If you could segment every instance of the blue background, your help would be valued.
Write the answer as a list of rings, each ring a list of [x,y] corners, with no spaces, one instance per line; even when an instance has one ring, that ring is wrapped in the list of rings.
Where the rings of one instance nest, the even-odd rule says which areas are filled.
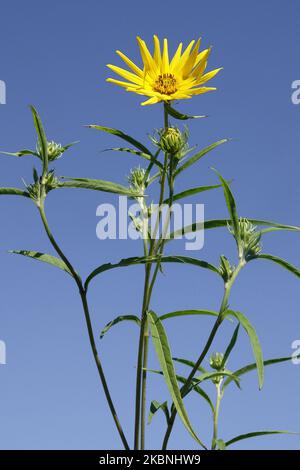
[[[83,1],[22,2],[13,0],[1,5],[0,51],[1,57],[0,79],[7,84],[7,104],[0,106],[0,149],[14,151],[35,145],[35,135],[28,106],[31,102],[38,108],[50,138],[63,143],[79,139],[80,143],[56,163],[57,174],[108,179],[124,184],[131,167],[139,163],[138,157],[99,151],[121,143],[116,138],[84,128],[84,124],[97,123],[123,129],[147,142],[147,133],[162,125],[161,105],[143,108],[139,104],[142,98],[105,82],[105,78],[112,75],[104,66],[108,63],[122,64],[114,51],[120,49],[136,60],[140,61],[135,40],[137,33],[150,43],[153,33],[168,37],[173,51],[179,42],[202,36],[204,46],[214,45],[208,68],[225,67],[214,82],[219,91],[178,104],[183,111],[210,115],[209,119],[190,122],[191,143],[204,146],[223,137],[232,137],[232,141],[215,151],[178,179],[177,190],[217,182],[210,166],[218,168],[226,178],[234,178],[233,187],[241,215],[300,225],[299,208],[299,137],[300,107],[291,103],[291,82],[300,78],[298,53],[300,18],[300,6],[298,1],[188,1],[117,2]],[[7,365],[0,367],[0,448],[5,449],[119,449],[120,443],[98,382],[97,372],[92,359],[79,298],[71,279],[62,272],[43,264],[8,254],[8,249],[32,249],[52,253],[33,204],[22,198],[0,197],[1,230],[0,243],[0,338],[7,344]],[[272,263],[257,261],[248,265],[233,288],[231,305],[248,316],[258,331],[266,358],[292,355],[291,342],[300,338],[299,311],[299,280]],[[266,368],[266,381],[263,391],[259,392],[255,372],[242,379],[242,393],[232,385],[224,399],[220,417],[220,437],[226,440],[240,433],[264,429],[284,429],[299,431],[299,366],[285,364]],[[141,243],[132,241],[101,241],[96,238],[96,207],[103,202],[116,202],[116,196],[81,190],[62,190],[49,194],[47,211],[53,231],[83,277],[99,264],[142,253]],[[133,436],[134,388],[138,330],[135,325],[125,323],[115,327],[98,345],[120,418],[131,441]],[[223,285],[213,274],[191,267],[168,265],[158,281],[151,306],[160,314],[180,308],[219,308]],[[110,320],[121,313],[140,313],[143,267],[132,267],[104,273],[89,289],[95,334]],[[212,319],[198,318],[168,320],[166,326],[174,355],[195,360],[212,325]],[[205,247],[201,252],[185,252],[182,240],[168,245],[168,252],[192,255],[217,263],[221,252],[235,262],[235,244],[225,229],[206,232]],[[276,254],[300,266],[299,233],[278,232],[266,235],[263,242],[265,252]],[[2,156],[0,162],[1,186],[22,186],[21,177],[31,182],[32,157],[18,159]],[[201,398],[191,396],[186,402],[194,427],[204,441],[209,442],[212,430],[209,410]],[[299,449],[299,436],[271,436],[240,442],[235,448]],[[214,191],[192,200],[205,203],[206,219],[227,216],[222,191]],[[243,332],[228,367],[234,369],[252,361],[251,347]],[[198,448],[178,419],[170,441],[170,449]],[[147,448],[160,448],[165,419],[158,414],[147,428]],[[161,377],[151,376],[148,399],[163,400],[169,397]],[[232,325],[226,324],[217,338],[212,350],[224,350],[232,332]],[[157,368],[157,361],[152,351],[150,365]]]

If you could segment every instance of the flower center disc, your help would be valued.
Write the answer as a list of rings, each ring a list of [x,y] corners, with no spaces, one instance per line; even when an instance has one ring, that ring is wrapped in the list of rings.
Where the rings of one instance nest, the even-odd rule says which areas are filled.
[[[169,95],[173,94],[177,91],[176,84],[176,80],[173,74],[169,73],[164,73],[166,74],[160,74],[156,80],[155,79],[154,90],[162,94]]]

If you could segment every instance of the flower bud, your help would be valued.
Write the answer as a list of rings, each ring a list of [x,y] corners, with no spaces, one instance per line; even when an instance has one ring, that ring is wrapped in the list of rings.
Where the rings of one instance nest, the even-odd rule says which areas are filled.
[[[51,142],[47,142],[47,146],[48,158],[49,161],[53,161],[57,159],[62,155],[65,150],[65,148],[60,144],[53,141],[49,141]],[[37,145],[37,152],[39,155],[41,159],[42,157],[42,150],[39,143]]]
[[[184,132],[182,132],[176,127],[168,127],[167,129],[163,128],[157,131],[157,138],[152,138],[152,142],[158,147],[165,153],[172,155],[179,159],[181,157],[181,153],[187,148],[188,134],[188,130],[187,132],[186,128]]]
[[[223,367],[223,363],[224,355],[221,353],[215,352],[217,353],[212,354],[209,361],[211,368],[217,370],[217,371],[221,371]]]
[[[146,179],[145,181],[146,175],[146,170],[140,167],[139,167],[132,169],[128,178],[129,184],[132,189],[142,194],[144,193],[146,186]]]

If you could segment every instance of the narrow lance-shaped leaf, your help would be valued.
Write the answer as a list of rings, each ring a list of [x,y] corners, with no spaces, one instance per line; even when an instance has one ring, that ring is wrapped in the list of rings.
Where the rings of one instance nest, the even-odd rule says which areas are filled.
[[[174,361],[187,366],[193,368],[195,367],[195,363],[192,361],[187,359],[174,357],[173,358]],[[199,372],[206,373],[207,371],[204,367],[200,366],[197,369]]]
[[[150,409],[148,419],[148,424],[150,424],[151,423],[154,416],[158,410],[162,410],[165,416],[167,424],[169,423],[170,416],[168,406],[167,401],[166,401],[162,403],[157,402],[159,401],[153,400],[150,405]]]
[[[260,344],[258,337],[254,328],[251,324],[247,317],[240,312],[231,310],[227,310],[224,312],[224,316],[231,315],[235,317],[241,324],[245,330],[250,340],[257,367],[259,383],[259,388],[261,389],[263,385],[264,379],[264,367],[263,356]]]
[[[39,115],[37,111],[34,107],[35,106],[30,106],[36,131],[37,132],[38,142],[39,146],[41,150],[43,162],[43,173],[46,173],[48,170],[48,145],[46,135]]]
[[[111,327],[121,322],[126,321],[130,321],[135,323],[138,325],[140,325],[140,320],[137,316],[133,315],[122,315],[117,317],[108,323],[106,325],[102,330],[100,334],[100,339],[102,339],[106,333],[110,330]]]
[[[231,439],[226,442],[226,447],[227,447],[237,442],[242,440],[260,436],[268,435],[281,434],[299,434],[297,433],[291,432],[283,430],[271,430],[267,431],[257,431],[239,435]]]
[[[29,198],[30,198],[30,195],[28,193],[28,192],[21,190],[17,188],[0,188],[0,195],[12,195],[23,196]]]
[[[164,256],[142,257],[134,257],[123,259],[119,262],[115,264],[109,263],[104,264],[95,269],[87,278],[85,284],[85,288],[87,289],[89,284],[93,278],[102,273],[109,270],[121,267],[125,267],[142,264],[149,263],[154,263],[159,261],[161,263],[176,263],[189,264],[206,269],[210,270],[220,275],[218,268],[209,263],[205,261],[190,257],[184,256]]]
[[[232,227],[235,238],[238,245],[239,247],[239,222],[238,217],[235,200],[228,183],[227,182],[218,171],[214,170],[218,176],[220,180],[223,187],[225,200],[226,200],[226,203],[229,214]]]
[[[71,275],[71,273],[67,265],[60,259],[51,255],[46,254],[35,251],[19,250],[11,250],[10,253],[17,254],[34,259],[40,261],[44,262],[51,265],[61,269]]]
[[[145,146],[134,138],[117,129],[107,127],[98,125],[89,125],[86,127],[93,129],[99,130],[110,134],[115,135],[128,142],[138,149],[144,153],[151,155],[153,154],[148,150],[146,146]]]
[[[188,159],[180,166],[178,168],[175,173],[175,176],[177,176],[183,171],[195,163],[204,156],[211,151],[220,145],[224,143],[228,142],[228,139],[223,139],[221,140],[216,142],[206,147],[198,152],[193,156]]]
[[[0,151],[0,154],[11,156],[19,157],[28,156],[35,156],[40,158],[37,152],[36,152],[32,150],[27,149],[23,149],[17,152],[10,152]]]
[[[237,340],[240,326],[240,322],[235,329],[232,336],[227,348],[224,354],[222,365],[222,367],[224,367],[235,345]]]
[[[257,255],[254,259],[265,259],[273,262],[288,270],[288,271],[292,273],[298,277],[300,277],[300,271],[298,268],[284,260],[276,256],[268,254],[262,254],[264,253]]]
[[[195,119],[208,117],[204,115],[190,115],[182,113],[177,110],[176,110],[170,105],[168,104],[166,105],[168,114],[174,118],[175,119],[180,120],[182,120]]]
[[[184,316],[189,316],[200,315],[200,316],[204,315],[216,317],[220,314],[216,311],[208,310],[193,310],[189,309],[191,310],[185,310],[170,312],[160,316],[159,319],[162,321],[172,318]]]
[[[192,427],[183,402],[176,377],[176,374],[168,341],[163,325],[154,312],[148,312],[148,316],[150,324],[152,338],[154,346],[164,377],[175,407],[183,423],[190,434],[204,449],[205,445],[200,441]]]
[[[135,196],[142,196],[138,193],[129,188],[116,183],[111,182],[102,180],[98,180],[85,178],[70,178],[62,177],[66,180],[59,183],[58,188],[75,188],[88,189],[124,195],[132,197]]]
[[[222,186],[220,185],[211,185],[207,186],[203,186],[189,189],[174,195],[173,198],[173,202],[196,194],[208,191],[214,189],[220,188]],[[169,202],[169,198],[163,201],[164,204],[168,204]]]
[[[236,384],[240,389],[239,378],[239,377],[234,374],[234,373],[230,371],[225,369],[226,370],[210,372],[206,372],[201,375],[194,378],[192,382],[195,386],[207,380],[211,380],[218,377],[230,377]],[[190,386],[193,387],[193,386],[194,385]]]
[[[217,219],[213,220],[209,220],[204,222],[196,222],[190,225],[184,227],[170,234],[170,239],[175,239],[184,235],[185,234],[196,232],[203,229],[208,230],[210,229],[227,227],[231,223],[230,219]],[[276,222],[256,219],[246,218],[254,225],[260,225],[268,227],[267,231],[277,230],[300,231],[300,227],[288,225],[281,224]],[[264,234],[264,229],[260,231]]]
[[[189,392],[193,391],[195,392],[203,398],[204,398],[210,407],[212,411],[213,414],[214,412],[214,406],[210,398],[206,392],[198,385],[194,385],[182,395],[183,399]],[[180,375],[176,374],[176,378],[178,382],[182,383],[183,385],[187,382],[186,378]],[[147,371],[153,373],[158,374],[163,376],[163,372],[160,370],[147,369]]]
[[[239,369],[234,372],[234,375],[239,377],[240,376],[257,369],[257,364],[255,363],[251,363]],[[276,364],[285,362],[290,361],[295,358],[293,357],[295,356],[289,356],[287,357],[275,358],[263,361],[264,366],[274,365]],[[232,380],[233,379],[229,378],[224,381],[223,387],[223,391],[231,382]],[[300,354],[299,356],[296,356],[296,358],[300,358]]]
[[[157,160],[153,155],[149,154],[136,150],[128,148],[120,147],[114,147],[106,150],[109,151],[115,151],[128,153],[139,156],[151,162],[155,165],[162,169],[164,167],[163,166],[160,161]]]

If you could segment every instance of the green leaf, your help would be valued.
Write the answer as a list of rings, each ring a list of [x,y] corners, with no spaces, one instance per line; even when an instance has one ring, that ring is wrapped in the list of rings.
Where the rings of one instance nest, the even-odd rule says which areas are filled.
[[[224,354],[223,360],[222,367],[224,367],[236,343],[238,336],[240,326],[240,322],[235,329],[232,336],[228,346]]]
[[[203,398],[205,399],[205,400],[209,405],[212,411],[213,414],[214,412],[214,406],[211,400],[207,394],[200,386],[196,385],[195,384],[191,390],[191,388],[185,392],[182,396],[184,398],[190,391],[194,391],[195,392]],[[180,375],[176,374],[176,378],[178,382],[184,384],[188,381],[187,380],[186,378]],[[153,373],[161,375],[163,375],[163,372],[159,370],[147,369],[147,371]]]
[[[0,195],[13,195],[22,196],[30,198],[30,195],[25,191],[21,190],[17,188],[2,188],[4,187],[0,188]]]
[[[32,106],[30,106],[37,135],[38,141],[39,146],[41,150],[43,163],[43,172],[49,171],[48,170],[48,145],[46,135],[39,115],[36,109]]]
[[[234,372],[234,375],[239,377],[240,376],[257,369],[257,365],[256,363],[252,363],[245,366],[239,369]],[[285,362],[290,361],[295,357],[293,356],[289,356],[287,357],[275,358],[267,360],[263,362],[264,366],[267,366]],[[223,389],[228,385],[231,383],[232,379],[228,378],[224,383],[223,385]]]
[[[197,222],[182,228],[170,234],[170,239],[174,239],[178,237],[182,237],[184,234],[191,233],[204,229],[207,230],[217,228],[221,228],[226,227],[231,223],[230,219],[217,219],[215,220],[209,220],[204,222]],[[247,218],[253,225],[257,225],[268,226],[268,229],[264,229],[269,231],[281,230],[296,231],[300,231],[300,227],[293,226],[289,225],[280,224],[276,222],[269,221],[256,219],[251,219]],[[262,234],[265,230],[261,230]]]
[[[223,187],[224,193],[224,195],[230,218],[231,224],[236,241],[239,247],[239,222],[238,217],[235,200],[228,183],[227,182],[218,171],[214,170],[218,176],[220,180]]]
[[[98,125],[89,125],[86,127],[98,130],[115,135],[128,142],[142,152],[149,155],[153,154],[141,143],[132,137],[117,129],[102,126]]]
[[[69,269],[65,263],[60,259],[51,255],[46,254],[35,251],[19,250],[11,250],[10,253],[17,254],[44,262],[51,265],[61,269],[71,275],[71,273]]]
[[[175,177],[177,176],[183,171],[195,163],[204,156],[215,148],[224,143],[228,142],[228,139],[223,139],[210,145],[198,152],[193,156],[188,159],[180,166],[178,168],[175,173]]]
[[[184,425],[190,434],[201,446],[205,448],[204,444],[199,439],[194,431],[190,422],[182,399],[181,394],[176,377],[176,374],[168,341],[163,325],[154,312],[148,312],[148,316],[150,324],[152,338],[154,346],[164,377],[175,407]]]
[[[186,120],[191,119],[204,118],[208,116],[203,115],[192,115],[184,114],[175,109],[168,104],[166,105],[168,114],[174,118],[178,120]]]
[[[271,431],[262,431],[252,432],[244,434],[239,435],[233,438],[226,442],[227,447],[239,441],[250,438],[260,436],[266,435],[281,434],[299,434],[297,433],[291,432],[283,430],[273,430]]]
[[[113,326],[121,322],[126,321],[130,321],[134,322],[138,325],[140,325],[140,320],[137,316],[133,315],[122,315],[117,317],[108,323],[106,325],[102,330],[100,334],[100,339],[102,339],[107,331]]]
[[[109,151],[113,151],[124,152],[136,155],[141,157],[147,160],[152,162],[160,168],[163,169],[163,166],[161,162],[156,159],[153,155],[135,150],[133,149],[121,147],[113,147],[115,148],[106,149]]]
[[[18,157],[29,156],[36,156],[39,158],[40,158],[37,152],[36,152],[32,150],[27,149],[23,149],[17,152],[10,152],[0,151],[0,153],[5,155]]]
[[[153,418],[153,417],[158,410],[162,410],[166,418],[167,425],[169,422],[170,416],[167,401],[160,403],[158,401],[154,400],[151,402],[150,409],[148,419],[148,424],[150,424]]]
[[[219,314],[218,312],[210,310],[180,310],[182,311],[178,311],[170,312],[159,317],[161,321],[171,318],[184,316],[197,315],[205,315],[217,317]]]
[[[240,389],[239,378],[239,377],[234,374],[234,373],[230,371],[225,369],[226,370],[210,372],[206,372],[201,375],[194,378],[193,381],[193,385],[197,385],[207,380],[213,380],[214,378],[227,376],[231,378],[236,384]]]
[[[173,196],[173,202],[176,202],[174,201],[182,199],[186,197],[187,197],[200,193],[214,189],[220,188],[222,186],[220,185],[211,185],[207,186],[203,186],[189,189],[179,193]],[[169,203],[169,198],[162,203],[167,204]]]
[[[104,272],[115,268],[124,267],[135,265],[158,262],[162,263],[167,262],[172,263],[176,263],[191,264],[203,268],[208,269],[220,275],[218,269],[211,264],[204,261],[198,259],[185,256],[176,256],[163,256],[141,257],[132,257],[123,259],[119,262],[115,264],[109,263],[104,264],[95,269],[87,278],[85,284],[86,290],[91,280],[96,276]]]
[[[63,177],[66,181],[60,182],[58,188],[77,188],[88,189],[124,195],[132,197],[135,196],[142,196],[142,195],[134,191],[129,188],[116,183],[111,182],[102,180],[91,179],[85,178],[69,178]]]
[[[186,365],[192,368],[194,368],[195,367],[195,363],[192,361],[182,358],[173,357],[173,360],[181,364]],[[196,369],[200,372],[205,373],[208,371],[206,369],[201,366],[200,366]]]
[[[253,258],[254,259],[264,259],[272,261],[277,264],[286,269],[298,277],[300,277],[300,271],[298,268],[284,260],[276,256],[268,254],[260,254]]]
[[[80,141],[74,141],[70,143],[63,146],[62,149],[64,151],[68,150],[68,149],[74,145],[78,144]]]
[[[247,333],[250,340],[257,367],[259,383],[259,389],[261,389],[263,385],[264,379],[264,367],[263,356],[260,344],[258,337],[254,328],[249,321],[246,316],[245,316],[240,312],[231,310],[227,310],[224,312],[224,316],[231,315],[235,317],[241,324]]]

